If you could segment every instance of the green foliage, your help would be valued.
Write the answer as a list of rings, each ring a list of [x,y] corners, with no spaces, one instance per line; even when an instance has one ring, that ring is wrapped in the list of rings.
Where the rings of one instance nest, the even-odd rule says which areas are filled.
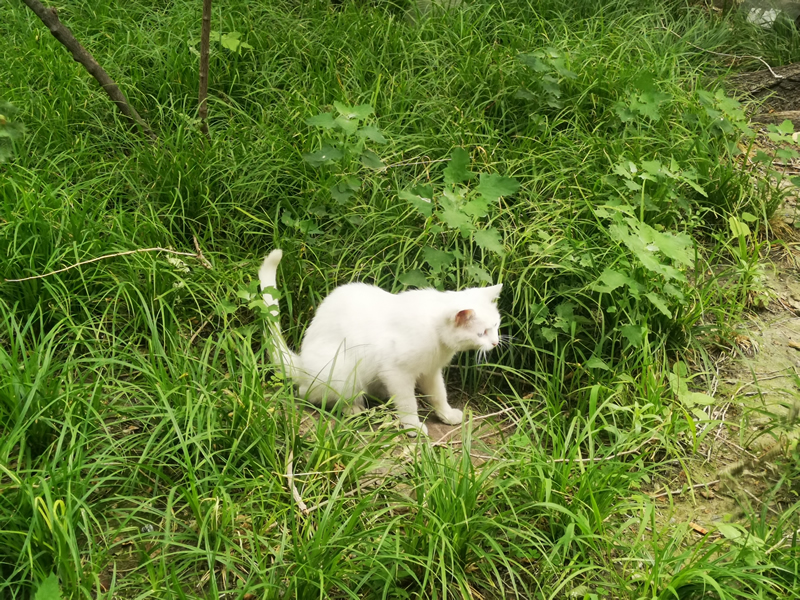
[[[332,112],[321,113],[305,120],[307,124],[322,130],[321,147],[318,151],[303,154],[303,160],[314,168],[335,166],[341,173],[354,172],[358,171],[358,163],[371,170],[382,170],[385,166],[379,156],[366,145],[368,141],[379,145],[387,144],[387,140],[375,124],[365,124],[375,110],[369,105],[351,106],[338,102],[333,102],[337,115]],[[355,193],[362,188],[362,180],[354,175],[341,175],[337,176],[332,174],[326,180],[332,199],[340,205],[348,205]]]
[[[193,126],[197,81],[197,3],[74,1],[64,17],[77,24],[97,56],[160,135],[156,145],[132,136],[111,105],[21,2],[4,6],[0,35],[4,95],[23,111],[26,135],[4,107],[0,144],[17,149],[13,163],[0,166],[0,279],[38,275],[109,254],[159,247],[194,252],[194,236],[214,269],[152,251],[119,255],[42,278],[0,285],[0,597],[22,600],[46,593],[67,598],[615,598],[789,598],[797,595],[797,449],[766,494],[787,494],[773,511],[744,504],[742,521],[726,522],[702,538],[648,493],[668,483],[679,464],[693,477],[704,435],[717,430],[704,409],[708,384],[685,368],[701,335],[731,336],[739,314],[759,292],[758,254],[767,252],[763,232],[785,189],[760,171],[793,156],[788,124],[771,128],[781,152],[758,154],[742,107],[714,85],[714,75],[762,67],[754,58],[730,61],[712,52],[761,57],[775,65],[800,60],[799,34],[738,27],[698,6],[608,0],[472,3],[407,24],[394,3],[247,2],[232,0],[216,17],[210,86],[215,139],[205,140]],[[321,299],[337,284],[364,280],[396,292],[409,285],[454,289],[503,281],[503,334],[514,337],[479,368],[465,355],[447,373],[453,399],[467,399],[466,413],[507,411],[465,426],[453,444],[418,445],[399,435],[391,411],[378,402],[356,420],[310,410],[268,362],[262,324],[267,318],[255,278],[261,256],[281,246],[281,321],[289,344],[295,348]],[[285,475],[291,461],[296,490],[310,510],[301,512]]]
[[[448,166],[443,170],[444,185],[413,185],[399,192],[398,197],[413,206],[419,214],[425,218],[425,231],[435,234],[459,234],[462,239],[473,243],[485,252],[501,258],[506,254],[501,233],[496,227],[481,225],[482,219],[491,219],[499,213],[499,199],[515,194],[520,186],[516,179],[496,174],[480,174],[478,185],[471,188],[462,185],[475,179],[478,174],[471,172],[469,154],[462,148],[455,148],[452,153]],[[423,251],[423,260],[428,265],[434,286],[441,289],[447,281],[457,281],[457,266],[462,264],[467,280],[475,284],[492,282],[491,276],[483,267],[473,263],[463,251],[457,248],[447,251],[426,247]],[[399,281],[407,286],[428,287],[428,280],[422,272],[416,269],[400,275]]]
[[[211,30],[209,40],[213,43],[218,43],[222,48],[240,55],[243,50],[252,50],[253,46],[241,40],[241,33],[236,31],[224,34],[217,31]],[[200,43],[200,39],[191,39],[188,43],[190,50],[194,53],[199,56],[199,52],[195,47]]]
[[[17,110],[13,105],[0,99],[0,163],[6,162],[13,157],[14,151],[14,142],[22,139],[24,135],[25,131],[24,125],[20,122],[14,120]]]
[[[556,109],[563,108],[561,83],[565,80],[576,79],[577,74],[569,70],[566,65],[569,58],[568,54],[564,54],[556,48],[550,47],[529,53],[519,54],[518,59],[528,70],[530,82],[529,87],[517,91],[517,97]]]
[[[59,586],[58,579],[55,574],[51,574],[46,579],[41,582],[37,588],[34,600],[61,600],[62,597]]]

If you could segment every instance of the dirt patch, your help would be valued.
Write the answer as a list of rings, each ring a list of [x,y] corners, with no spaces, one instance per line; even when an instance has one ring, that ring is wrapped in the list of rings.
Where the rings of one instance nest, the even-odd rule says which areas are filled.
[[[764,264],[764,283],[771,301],[765,310],[749,316],[743,334],[741,347],[718,357],[717,371],[714,375],[716,403],[707,409],[711,422],[698,427],[697,434],[704,437],[696,456],[687,461],[650,494],[658,505],[661,523],[690,523],[698,535],[713,529],[716,522],[742,520],[746,514],[763,510],[778,512],[783,506],[784,497],[769,495],[779,476],[779,464],[788,457],[788,449],[799,437],[800,427],[795,424],[800,403],[800,274],[797,256],[787,256],[785,252],[794,253],[794,248],[784,246],[783,254],[777,254]]]

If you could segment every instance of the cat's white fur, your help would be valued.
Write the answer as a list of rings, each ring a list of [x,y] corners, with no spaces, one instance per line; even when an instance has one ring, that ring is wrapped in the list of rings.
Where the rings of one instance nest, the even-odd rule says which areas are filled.
[[[473,350],[488,351],[499,344],[500,315],[495,304],[503,285],[445,292],[429,289],[407,291],[394,295],[368,283],[350,283],[337,288],[322,302],[305,334],[299,355],[291,351],[283,339],[277,319],[269,325],[272,345],[271,360],[283,365],[285,374],[292,378],[300,394],[315,404],[331,406],[341,398],[350,402],[347,412],[356,413],[365,408],[364,393],[392,397],[400,422],[415,436],[418,429],[427,434],[427,429],[418,417],[415,387],[419,387],[442,421],[452,425],[462,423],[462,411],[448,404],[442,369],[448,365],[457,352]],[[283,252],[277,248],[266,257],[259,271],[264,300],[274,315],[278,315],[278,301],[268,291],[276,288],[276,273]]]

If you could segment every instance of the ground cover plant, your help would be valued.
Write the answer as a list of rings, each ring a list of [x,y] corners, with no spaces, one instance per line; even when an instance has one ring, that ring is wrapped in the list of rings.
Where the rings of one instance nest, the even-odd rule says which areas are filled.
[[[726,93],[719,79],[732,70],[760,69],[760,62],[714,54],[758,56],[776,66],[800,59],[799,35],[791,29],[764,30],[695,2],[623,0],[475,2],[409,19],[412,4],[375,1],[314,2],[233,0],[214,4],[207,139],[199,130],[196,103],[200,2],[73,2],[58,6],[59,16],[113,76],[159,138],[154,142],[131,131],[95,84],[22,5],[10,0],[0,23],[0,94],[0,152],[0,280],[24,279],[109,254],[120,254],[47,277],[0,283],[0,598],[42,598],[785,598],[798,596],[797,503],[725,524],[699,538],[688,522],[659,519],[664,508],[650,496],[664,472],[690,468],[704,440],[712,391],[689,372],[712,344],[731,344],[739,316],[759,296],[758,253],[784,188],[756,166],[772,167],[775,154],[741,161],[753,139],[743,107]],[[453,442],[409,442],[381,406],[356,421],[311,413],[269,366],[263,344],[265,323],[255,282],[259,260],[273,247],[284,248],[281,276],[283,331],[295,346],[319,301],[337,284],[360,279],[394,291],[424,284],[446,289],[503,281],[500,305],[511,342],[485,360],[463,355],[450,371],[451,396],[461,389],[471,416]],[[792,157],[792,129],[785,124],[770,131]],[[774,490],[792,488],[797,466],[785,468]]]

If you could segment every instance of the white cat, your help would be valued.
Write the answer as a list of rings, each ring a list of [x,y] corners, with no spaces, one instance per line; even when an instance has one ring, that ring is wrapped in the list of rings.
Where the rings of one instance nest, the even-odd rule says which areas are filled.
[[[418,418],[415,388],[418,384],[442,422],[453,425],[462,423],[462,411],[448,404],[442,369],[448,365],[457,352],[475,350],[485,353],[499,344],[500,315],[495,304],[503,285],[445,292],[429,289],[415,290],[392,294],[372,285],[360,283],[350,283],[337,288],[321,303],[305,335],[299,355],[288,349],[277,319],[269,325],[272,345],[271,359],[282,364],[286,375],[292,378],[300,394],[315,404],[332,406],[340,397],[351,402],[347,411],[353,415],[365,409],[364,393],[392,397],[400,420],[412,436],[419,430],[427,434],[427,428]],[[268,292],[276,287],[277,268],[283,252],[276,248],[265,259],[259,272],[264,301],[274,315],[278,315],[278,300]]]

